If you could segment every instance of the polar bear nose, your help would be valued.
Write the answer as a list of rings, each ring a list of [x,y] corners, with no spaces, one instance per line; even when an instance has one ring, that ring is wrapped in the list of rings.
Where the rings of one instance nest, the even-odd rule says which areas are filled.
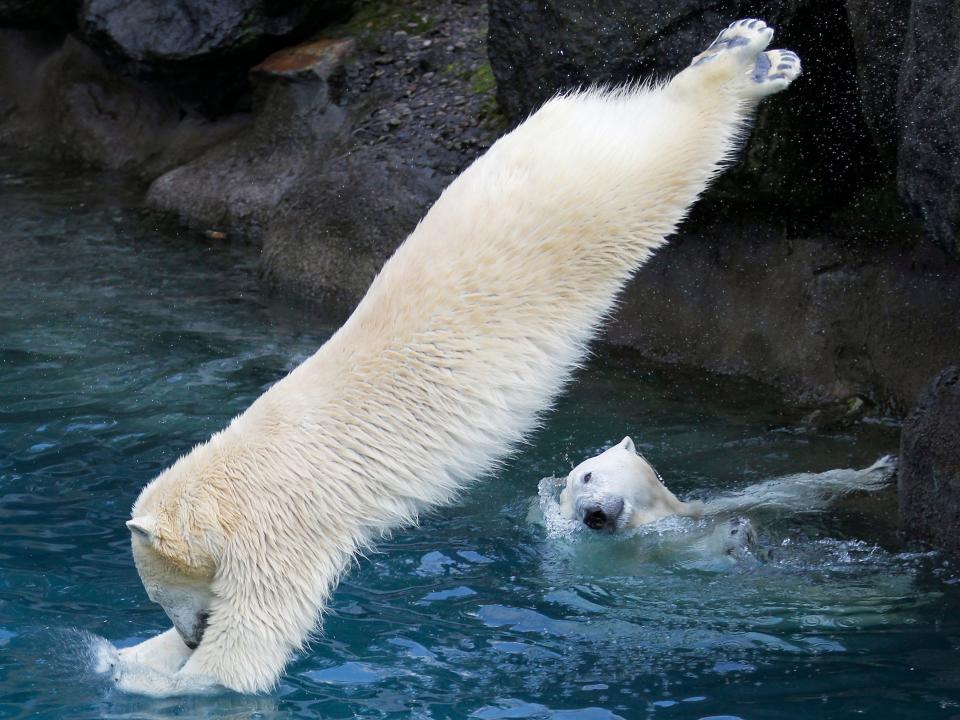
[[[194,650],[197,648],[202,640],[209,621],[209,612],[201,612],[196,618],[190,637],[183,639],[185,644],[189,649]]]
[[[624,504],[622,499],[616,498],[607,502],[585,505],[582,509],[582,516],[584,524],[595,530],[614,530],[617,522],[623,511]]]
[[[584,517],[584,523],[589,527],[595,529],[602,529],[607,523],[608,519],[606,514],[600,507],[594,507],[586,510]]]

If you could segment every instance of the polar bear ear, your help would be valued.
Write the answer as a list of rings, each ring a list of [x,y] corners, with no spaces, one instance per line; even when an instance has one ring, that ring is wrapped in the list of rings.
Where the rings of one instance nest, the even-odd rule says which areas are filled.
[[[628,435],[619,443],[618,447],[626,450],[632,453],[636,454],[635,446],[633,441]]]
[[[155,525],[154,519],[150,516],[141,516],[130,520],[126,522],[126,526],[130,530],[132,534],[139,537],[148,543],[153,544]]]

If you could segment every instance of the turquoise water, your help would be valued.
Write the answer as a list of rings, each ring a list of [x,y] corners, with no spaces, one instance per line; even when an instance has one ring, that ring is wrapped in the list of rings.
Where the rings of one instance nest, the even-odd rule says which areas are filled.
[[[960,716],[960,588],[954,567],[936,555],[908,552],[896,544],[892,490],[842,502],[827,514],[796,511],[753,517],[770,558],[758,565],[705,569],[660,550],[660,539],[554,538],[527,517],[538,483],[629,433],[681,497],[711,497],[784,474],[868,465],[897,446],[896,428],[876,423],[833,432],[813,430],[766,389],[738,380],[674,373],[643,365],[630,355],[599,353],[523,451],[504,470],[475,488],[460,503],[428,516],[419,528],[401,531],[354,567],[335,595],[323,635],[294,664],[271,695],[153,700],[120,694],[90,670],[88,632],[128,646],[169,627],[161,610],[148,602],[132,564],[124,521],[139,489],[174,458],[217,429],[324,340],[334,328],[317,313],[266,297],[257,287],[252,254],[188,237],[137,209],[138,193],[112,178],[66,176],[7,162],[0,177],[0,505],[0,718],[657,718],[947,718]]]

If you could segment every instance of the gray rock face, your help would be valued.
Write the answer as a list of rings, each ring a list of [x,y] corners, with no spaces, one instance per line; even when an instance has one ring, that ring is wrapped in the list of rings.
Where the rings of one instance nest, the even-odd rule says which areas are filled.
[[[449,177],[411,163],[394,152],[363,148],[302,175],[297,191],[288,194],[264,240],[260,269],[261,278],[270,286],[284,292],[319,299],[327,309],[347,315],[400,242],[410,233],[449,180]]]
[[[214,95],[227,91],[232,83],[241,82],[249,65],[272,50],[300,39],[349,7],[349,0],[309,0],[302,2],[251,0],[192,0],[186,3],[175,0],[83,0],[79,13],[79,30],[89,44],[122,62],[127,70],[135,74],[165,79],[176,87],[197,94]]]
[[[897,178],[901,195],[924,223],[932,239],[954,257],[960,259],[960,0],[915,0],[912,5],[902,70],[899,78],[898,103],[902,132],[899,148]]]
[[[856,70],[864,117],[887,167],[895,167],[900,131],[900,121],[897,111],[897,86],[903,60],[904,41],[906,37],[910,4],[909,0],[846,0],[846,11],[856,57]]]
[[[303,183],[302,175],[312,165],[323,164],[325,156],[335,153],[347,115],[346,110],[332,101],[330,78],[342,68],[342,59],[351,52],[352,42],[348,40],[323,40],[288,49],[271,57],[254,70],[254,112],[252,122],[229,142],[218,145],[194,160],[158,178],[149,188],[147,200],[151,206],[177,215],[193,226],[261,240],[268,225],[277,217],[281,200]]]
[[[642,0],[583,2],[568,0],[547,3],[524,0],[491,0],[488,51],[498,84],[498,99],[508,115],[516,120],[521,119],[559,90],[594,83],[621,83],[631,79],[674,73],[702,49],[702,43],[724,25],[723,3],[705,3],[700,0],[683,0],[673,3]]]
[[[901,531],[905,537],[927,542],[960,553],[960,367],[952,366],[941,372],[922,394],[903,427],[898,479]]]
[[[791,399],[810,404],[829,403],[861,397],[881,411],[903,416],[933,374],[956,359],[960,349],[960,327],[956,308],[960,306],[960,274],[951,269],[956,264],[934,245],[917,239],[915,246],[845,244],[833,238],[803,236],[755,218],[734,221],[700,222],[689,226],[637,273],[606,336],[606,341],[639,349],[651,359],[756,378],[783,390]]]
[[[39,155],[129,172],[149,178],[183,163],[209,146],[223,140],[237,130],[238,119],[214,123],[184,108],[169,93],[113,72],[95,53],[69,35],[61,42],[51,41],[47,34],[0,29],[0,142],[25,148]]]
[[[897,186],[902,199],[925,225],[930,238],[957,259],[960,255],[960,0],[849,0],[844,4],[823,0],[746,0],[660,2],[655,0],[552,1],[490,0],[489,54],[498,85],[498,97],[511,118],[518,121],[558,90],[593,83],[617,82],[677,71],[725,23],[744,16],[762,17],[777,28],[776,44],[796,50],[804,60],[804,75],[787,96],[763,105],[739,164],[721,180],[712,196],[748,205],[767,204],[801,217],[821,214],[881,185]]]

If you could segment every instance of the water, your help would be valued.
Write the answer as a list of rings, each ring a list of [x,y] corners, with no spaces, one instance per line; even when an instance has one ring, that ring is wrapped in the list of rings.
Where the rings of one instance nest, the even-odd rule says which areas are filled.
[[[696,564],[675,531],[653,532],[642,538],[554,537],[528,517],[541,478],[564,473],[575,463],[629,433],[680,497],[717,497],[781,475],[866,466],[896,447],[896,429],[877,423],[829,433],[810,429],[773,394],[748,382],[666,372],[623,354],[597,357],[516,459],[456,504],[426,517],[419,528],[400,531],[355,566],[336,593],[324,631],[270,695],[151,700],[117,693],[91,671],[89,633],[123,646],[138,642],[170,626],[157,606],[149,604],[132,564],[124,521],[140,488],[173,459],[216,430],[324,340],[334,328],[315,311],[292,308],[259,292],[250,252],[188,237],[137,209],[138,193],[110,177],[78,178],[7,162],[0,184],[0,566],[0,718],[644,718],[946,718],[960,716],[960,589],[954,567],[937,555],[909,553],[894,538],[892,490],[843,501],[828,512],[779,511],[753,517],[769,558],[758,565],[718,567]]]

